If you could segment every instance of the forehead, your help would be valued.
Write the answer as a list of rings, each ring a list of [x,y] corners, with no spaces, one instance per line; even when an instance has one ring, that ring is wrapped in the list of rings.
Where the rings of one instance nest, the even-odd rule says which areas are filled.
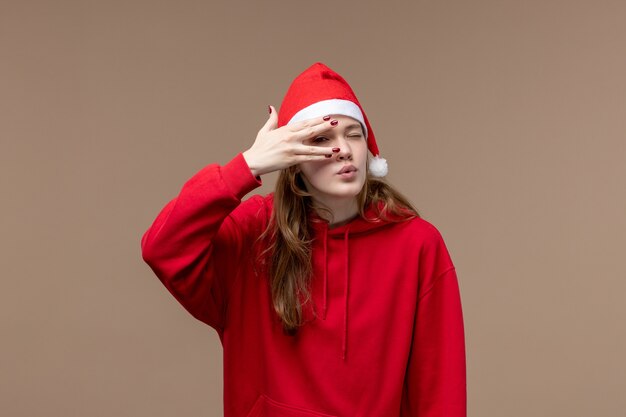
[[[331,114],[332,117],[340,122],[339,126],[343,126],[345,128],[343,129],[354,128],[360,128],[362,127],[359,121],[349,116],[335,114]]]

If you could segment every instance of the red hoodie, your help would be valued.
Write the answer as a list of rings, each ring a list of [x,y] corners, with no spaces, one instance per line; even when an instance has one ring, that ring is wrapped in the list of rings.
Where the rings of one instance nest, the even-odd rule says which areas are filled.
[[[293,337],[284,333],[279,319],[273,308],[267,274],[255,275],[253,243],[266,226],[272,211],[273,193],[242,200],[245,195],[262,184],[260,177],[255,177],[240,153],[225,165],[209,164],[187,181],[178,195],[163,208],[141,239],[142,256],[169,291],[193,316],[216,330],[223,346],[224,417],[398,417],[466,417],[466,372],[463,315],[455,268],[439,231],[425,219],[415,218],[404,222],[368,221],[359,217],[344,225],[329,229],[328,223],[315,214],[311,215],[314,238],[312,251],[313,277],[311,287],[312,302],[303,310],[306,322]]]

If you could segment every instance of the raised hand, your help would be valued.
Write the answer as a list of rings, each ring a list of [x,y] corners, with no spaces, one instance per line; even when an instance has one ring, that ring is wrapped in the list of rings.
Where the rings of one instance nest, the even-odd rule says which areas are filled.
[[[257,176],[285,168],[306,161],[323,160],[332,156],[332,150],[326,147],[304,145],[304,141],[329,130],[333,128],[338,124],[338,120],[331,120],[330,116],[318,117],[306,120],[276,128],[278,121],[278,115],[275,109],[270,105],[271,112],[265,125],[260,129],[254,143],[251,148],[242,153],[254,176]]]

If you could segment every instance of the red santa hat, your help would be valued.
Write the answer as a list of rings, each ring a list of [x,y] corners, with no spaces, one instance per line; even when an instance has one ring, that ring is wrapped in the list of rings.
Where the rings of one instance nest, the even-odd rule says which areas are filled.
[[[386,160],[380,157],[374,134],[367,117],[353,91],[344,78],[321,62],[316,62],[296,77],[291,84],[281,104],[278,117],[278,127],[295,123],[299,121],[322,116],[336,114],[352,117],[361,123],[367,142],[369,150],[373,156],[369,161],[369,171],[372,176],[383,177],[388,174],[388,166]]]

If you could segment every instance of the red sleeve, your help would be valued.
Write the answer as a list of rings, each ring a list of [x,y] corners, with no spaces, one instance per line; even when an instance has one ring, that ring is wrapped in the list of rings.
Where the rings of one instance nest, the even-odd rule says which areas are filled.
[[[240,153],[225,165],[211,164],[206,166],[185,182],[179,194],[162,208],[153,223],[143,235],[141,241],[142,257],[169,291],[194,317],[216,329],[220,335],[223,330],[225,309],[230,286],[236,273],[236,265],[245,246],[250,243],[254,227],[258,222],[258,215],[262,202],[262,197],[256,196],[241,203],[241,199],[249,192],[262,184],[260,177],[254,177],[242,154]]]
[[[402,417],[466,417],[466,365],[463,315],[459,287],[456,272],[441,236],[437,233],[434,249],[424,263],[429,263],[433,266],[425,268],[432,272],[425,281],[419,294],[414,327],[414,336],[408,364],[403,396]]]

